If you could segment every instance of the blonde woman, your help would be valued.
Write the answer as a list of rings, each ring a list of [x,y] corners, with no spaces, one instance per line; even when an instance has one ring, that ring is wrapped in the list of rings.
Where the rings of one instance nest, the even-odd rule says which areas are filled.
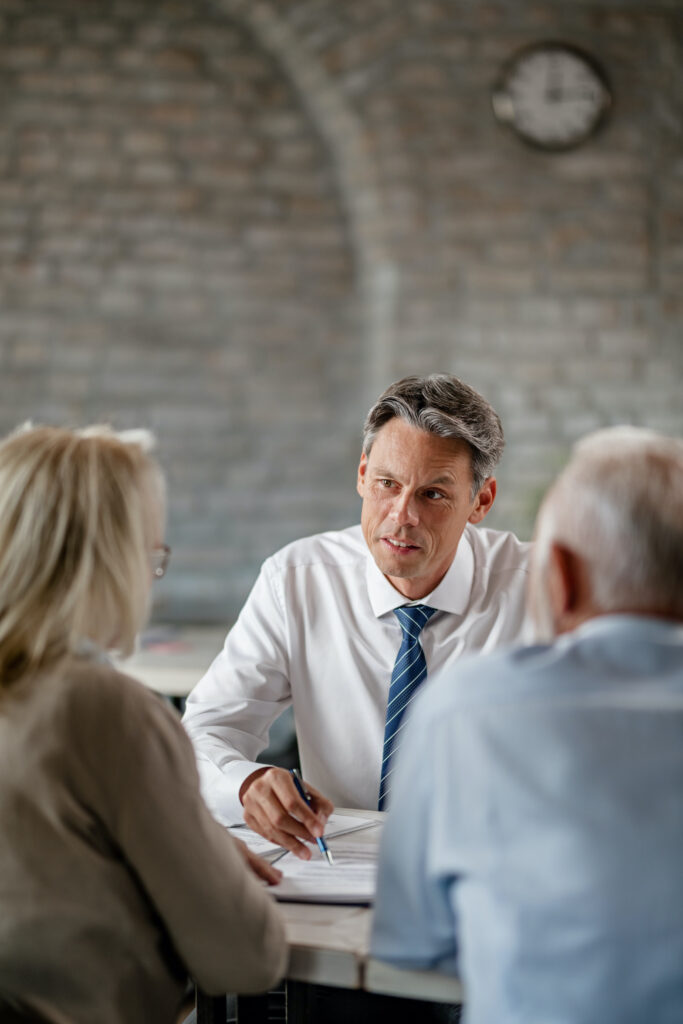
[[[283,972],[286,952],[283,928],[276,907],[227,833],[212,819],[200,797],[193,751],[172,711],[159,698],[111,666],[106,651],[130,652],[147,615],[152,579],[163,574],[169,550],[163,545],[164,495],[161,473],[149,454],[149,435],[117,435],[103,427],[76,431],[43,427],[21,430],[0,443],[0,1019],[83,1024],[172,1024],[190,974],[207,992],[262,991],[276,982]],[[272,881],[277,874],[253,861],[252,866]]]

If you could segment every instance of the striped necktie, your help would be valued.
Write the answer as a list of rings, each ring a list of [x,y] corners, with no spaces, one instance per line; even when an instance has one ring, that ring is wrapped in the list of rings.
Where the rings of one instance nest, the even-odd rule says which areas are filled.
[[[424,605],[413,605],[396,608],[394,612],[398,619],[403,633],[401,645],[393,669],[388,699],[381,771],[378,807],[381,810],[385,809],[390,786],[391,758],[400,738],[397,734],[401,728],[405,711],[427,674],[426,660],[419,639],[420,632],[436,610]]]

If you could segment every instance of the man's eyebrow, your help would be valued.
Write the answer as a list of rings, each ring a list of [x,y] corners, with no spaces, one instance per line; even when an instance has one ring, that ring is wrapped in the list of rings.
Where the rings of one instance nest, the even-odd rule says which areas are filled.
[[[421,486],[425,487],[440,486],[457,485],[458,481],[457,477],[449,473],[436,477]],[[395,475],[393,471],[380,466],[373,469],[373,473],[376,477],[380,477],[394,479]]]
[[[425,486],[442,485],[448,485],[453,484],[458,482],[456,477],[452,475],[448,474],[433,479]]]

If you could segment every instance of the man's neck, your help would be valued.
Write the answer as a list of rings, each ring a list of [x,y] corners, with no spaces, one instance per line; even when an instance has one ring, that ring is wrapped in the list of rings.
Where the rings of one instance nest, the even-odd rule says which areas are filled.
[[[397,578],[385,575],[385,577],[395,590],[410,602],[418,601],[426,597],[434,591],[446,574],[444,573],[439,578],[432,580],[416,580]]]

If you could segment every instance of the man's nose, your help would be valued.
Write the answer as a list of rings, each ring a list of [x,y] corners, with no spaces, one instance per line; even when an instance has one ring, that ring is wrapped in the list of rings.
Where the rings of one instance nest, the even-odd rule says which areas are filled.
[[[398,526],[409,525],[413,526],[418,524],[419,518],[415,498],[412,494],[405,492],[396,497],[393,503],[390,516]]]

